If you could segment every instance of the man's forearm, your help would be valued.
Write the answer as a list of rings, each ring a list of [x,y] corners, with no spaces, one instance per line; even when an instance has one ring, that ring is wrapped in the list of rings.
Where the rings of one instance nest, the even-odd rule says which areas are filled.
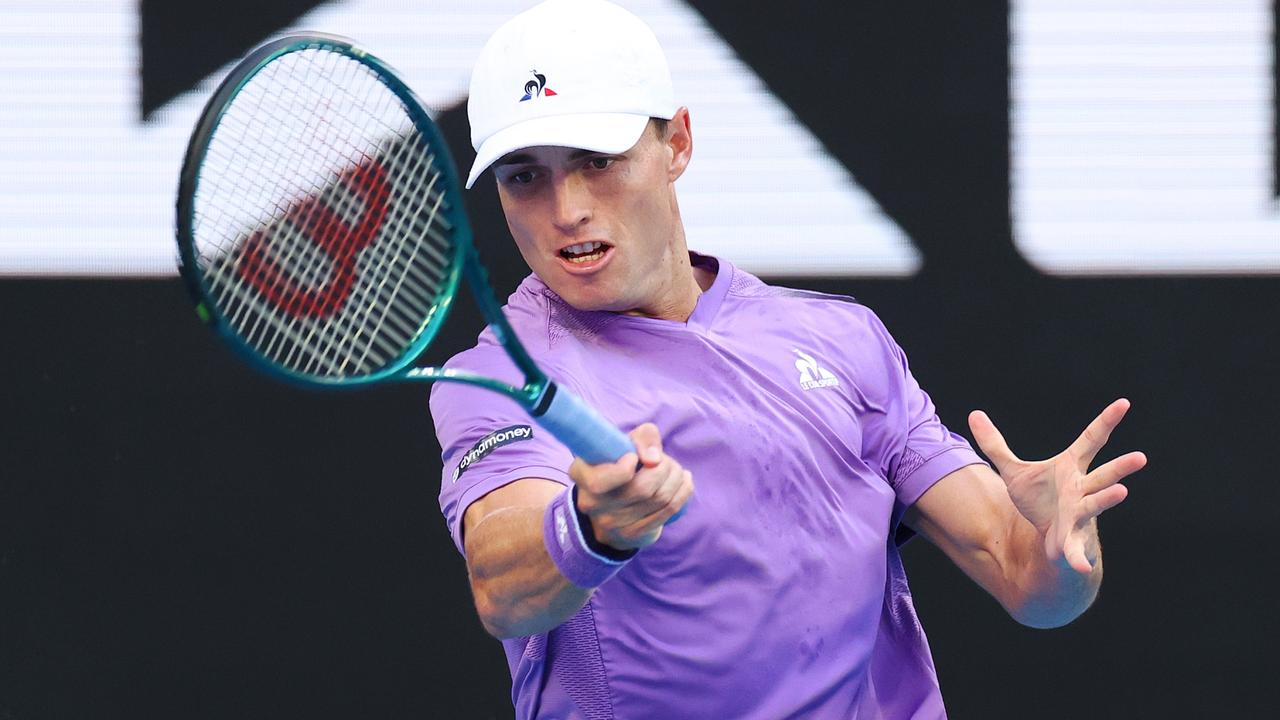
[[[480,618],[489,633],[500,638],[519,637],[548,631],[572,617],[586,602],[593,591],[576,586],[564,577],[550,558],[543,540],[543,519],[545,507],[507,507],[489,514],[468,533],[466,544],[471,584]]]
[[[1087,529],[1086,554],[1093,568],[1087,575],[1078,572],[1069,565],[1063,556],[1051,561],[1046,551],[1045,537],[1027,522],[1019,529],[1018,537],[1020,564],[1018,576],[1013,584],[1017,589],[1017,597],[1010,598],[1006,605],[1011,615],[1022,624],[1039,628],[1052,628],[1067,624],[1087,610],[1096,597],[1103,575],[1102,558],[1095,520],[1091,520]]]

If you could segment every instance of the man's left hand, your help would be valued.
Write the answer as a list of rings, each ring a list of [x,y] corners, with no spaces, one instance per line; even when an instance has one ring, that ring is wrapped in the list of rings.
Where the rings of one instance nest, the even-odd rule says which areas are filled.
[[[1119,481],[1144,467],[1148,459],[1142,452],[1130,452],[1102,465],[1090,472],[1088,468],[1131,406],[1128,400],[1120,398],[1107,407],[1065,451],[1047,460],[1026,462],[1014,454],[988,416],[983,411],[975,411],[969,415],[970,428],[979,446],[995,466],[1016,508],[1041,533],[1048,561],[1055,563],[1065,562],[1080,574],[1091,574],[1097,551],[1093,526],[1096,517],[1124,500],[1129,491]]]

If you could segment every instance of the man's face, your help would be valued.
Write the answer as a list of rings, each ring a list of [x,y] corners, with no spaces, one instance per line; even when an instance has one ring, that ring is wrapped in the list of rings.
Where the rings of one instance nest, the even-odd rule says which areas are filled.
[[[682,110],[660,136],[651,124],[632,148],[621,154],[606,154],[563,147],[541,146],[516,151],[494,163],[499,193],[510,231],[527,264],[552,290],[577,309],[658,314],[677,279],[677,267],[688,263],[673,183],[686,167],[689,153],[687,111]]]

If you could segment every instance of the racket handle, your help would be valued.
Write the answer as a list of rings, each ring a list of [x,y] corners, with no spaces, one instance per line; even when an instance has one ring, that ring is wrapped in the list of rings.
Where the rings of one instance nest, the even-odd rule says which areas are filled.
[[[637,451],[631,439],[592,408],[566,389],[549,382],[546,392],[550,397],[550,403],[543,403],[545,410],[532,416],[538,423],[550,432],[574,454],[590,464],[614,462],[627,453]]]

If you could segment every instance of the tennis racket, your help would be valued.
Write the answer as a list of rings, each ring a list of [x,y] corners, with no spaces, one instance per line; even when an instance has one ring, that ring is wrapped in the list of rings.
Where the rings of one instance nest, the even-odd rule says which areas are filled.
[[[575,454],[590,463],[612,462],[635,449],[631,439],[576,397],[550,380],[534,363],[505,319],[474,246],[453,162],[441,134],[412,90],[384,63],[342,37],[300,33],[280,38],[253,51],[231,71],[207,104],[193,132],[184,161],[177,200],[177,240],[180,270],[201,318],[254,365],[286,380],[322,387],[350,387],[385,381],[466,382],[510,397]],[[491,330],[524,376],[521,387],[461,371],[411,365],[439,332],[464,276]]]

